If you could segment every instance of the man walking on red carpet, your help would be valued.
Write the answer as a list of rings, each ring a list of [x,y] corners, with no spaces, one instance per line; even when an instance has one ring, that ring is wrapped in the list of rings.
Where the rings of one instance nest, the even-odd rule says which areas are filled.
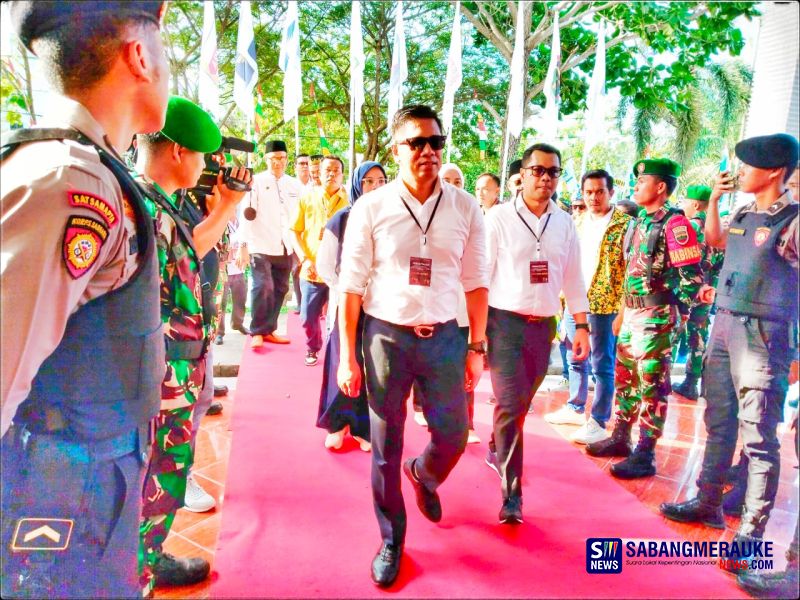
[[[357,396],[361,385],[366,385],[370,412],[373,500],[383,542],[372,564],[372,582],[383,587],[391,585],[397,577],[407,528],[400,476],[406,403],[413,381],[418,381],[424,392],[423,410],[432,439],[420,457],[406,460],[402,469],[415,489],[418,508],[430,520],[437,523],[443,514],[436,490],[456,464],[466,446],[468,421],[465,390],[472,390],[481,376],[486,348],[485,334],[488,288],[483,217],[478,203],[467,193],[438,179],[445,138],[437,112],[426,106],[414,105],[400,109],[392,119],[393,154],[399,166],[398,180],[363,196],[351,211],[342,254],[339,323],[342,353],[337,377],[340,388],[349,396]],[[469,345],[460,333],[456,318],[461,283],[465,292],[470,326]],[[356,328],[362,305],[365,313],[363,335],[365,382],[361,378],[355,350]]]

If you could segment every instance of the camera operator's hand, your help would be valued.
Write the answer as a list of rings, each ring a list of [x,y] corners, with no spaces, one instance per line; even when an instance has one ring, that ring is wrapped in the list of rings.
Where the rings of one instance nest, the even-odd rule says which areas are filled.
[[[228,188],[224,181],[224,174],[221,169],[217,177],[217,183],[216,188],[219,192],[221,201],[229,206],[238,204],[247,193],[243,191],[235,191]],[[246,167],[233,167],[231,173],[231,177],[249,184],[251,180],[251,175],[249,171]]]
[[[212,187],[212,193],[206,195],[206,211],[209,215],[219,205],[221,200],[219,190],[217,186]]]

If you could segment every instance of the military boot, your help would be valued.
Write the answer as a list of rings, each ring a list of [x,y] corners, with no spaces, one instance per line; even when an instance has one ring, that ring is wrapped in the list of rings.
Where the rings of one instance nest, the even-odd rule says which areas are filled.
[[[788,598],[797,597],[800,583],[798,576],[799,564],[796,560],[794,563],[788,563],[786,568],[783,572],[763,571],[744,571],[737,576],[737,584],[748,593],[758,598]]]
[[[631,435],[631,424],[617,419],[611,436],[603,440],[587,445],[586,450],[589,455],[597,457],[626,457],[630,455],[632,450]]]
[[[634,479],[652,476],[656,474],[655,457],[655,449],[656,439],[648,436],[642,436],[632,454],[624,460],[612,466],[610,470],[612,475],[621,479]]]
[[[696,401],[699,396],[699,392],[698,388],[699,380],[695,377],[693,375],[687,374],[683,382],[673,387],[673,391],[679,394],[689,400]]]
[[[732,488],[723,494],[722,499],[722,508],[725,515],[736,517],[741,516],[747,487],[746,486],[746,482],[743,484],[737,482]]]
[[[725,529],[725,523],[722,509],[719,503],[707,503],[700,493],[696,498],[680,503],[662,503],[660,506],[660,512],[667,518],[674,521],[685,523],[701,523],[707,526],[718,529]]]
[[[179,558],[165,552],[160,554],[152,569],[155,579],[156,586],[181,586],[194,584],[203,581],[208,577],[210,570],[210,563],[202,558]]]

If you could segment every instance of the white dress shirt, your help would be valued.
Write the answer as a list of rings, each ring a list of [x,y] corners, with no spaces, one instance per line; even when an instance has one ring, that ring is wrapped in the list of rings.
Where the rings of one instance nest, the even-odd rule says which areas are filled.
[[[489,291],[489,306],[525,315],[548,317],[557,315],[561,308],[559,295],[563,291],[570,314],[589,311],[589,306],[586,288],[581,268],[580,246],[575,225],[571,217],[551,200],[545,212],[540,219],[528,209],[520,195],[515,200],[495,207],[487,216],[488,261],[491,280]],[[530,265],[530,261],[548,261],[548,283],[530,283]],[[537,241],[522,219],[541,240],[540,250],[537,254]]]
[[[246,207],[251,205],[256,211],[256,218],[252,221],[241,219],[241,240],[247,243],[249,254],[263,254],[273,256],[283,256],[285,248],[287,254],[293,254],[292,237],[289,231],[292,216],[298,204],[302,187],[296,179],[284,174],[278,181],[271,172],[265,171],[254,176],[250,195],[241,204]]]
[[[597,218],[593,213],[586,211],[588,213],[583,217],[582,226],[578,230],[580,239],[582,272],[584,276],[584,282],[587,290],[591,287],[591,283],[598,265],[601,246],[607,229],[613,214],[613,208],[609,208],[607,214]]]
[[[446,183],[438,183],[431,196],[423,204],[414,198],[399,178],[392,182],[361,197],[351,211],[345,235],[339,279],[339,291],[362,295],[365,314],[399,325],[415,325],[441,323],[455,319],[462,289],[467,292],[488,286],[484,221],[479,205],[469,194]],[[410,285],[409,278],[411,257],[432,259],[430,286]],[[428,225],[441,192],[441,200],[424,242],[422,232],[403,204],[403,199],[423,229]]]

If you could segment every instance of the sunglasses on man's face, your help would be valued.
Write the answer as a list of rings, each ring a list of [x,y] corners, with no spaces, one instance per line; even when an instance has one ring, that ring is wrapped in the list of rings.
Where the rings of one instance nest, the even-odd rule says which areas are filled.
[[[397,141],[396,144],[401,145],[407,145],[414,151],[422,150],[426,145],[430,145],[431,149],[435,151],[443,150],[447,137],[442,135],[433,135],[435,136],[423,137],[413,137]]]
[[[547,168],[536,165],[538,166],[522,167],[521,170],[528,170],[536,177],[542,177],[546,172],[549,176],[554,179],[560,177],[563,171],[560,167],[555,167]]]

